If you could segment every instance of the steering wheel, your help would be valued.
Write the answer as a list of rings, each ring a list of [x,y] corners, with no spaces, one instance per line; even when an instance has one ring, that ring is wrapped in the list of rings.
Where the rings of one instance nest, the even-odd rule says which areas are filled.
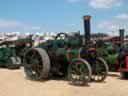
[[[58,36],[55,37],[56,41],[57,39],[61,39],[63,36],[64,34],[64,39],[67,39],[69,37],[68,34],[64,33],[60,33],[56,35]]]

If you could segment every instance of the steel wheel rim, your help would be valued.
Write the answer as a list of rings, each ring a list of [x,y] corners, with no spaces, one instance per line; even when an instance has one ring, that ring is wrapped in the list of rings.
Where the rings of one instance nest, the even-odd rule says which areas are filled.
[[[40,54],[39,55],[38,51],[34,50],[31,50],[27,52],[24,59],[24,68],[27,75],[27,77],[28,77],[33,80],[37,80],[41,78],[41,73],[43,69],[43,64]]]
[[[79,85],[83,85],[87,84],[90,80],[90,71],[88,67],[87,65],[86,67],[86,64],[80,60],[76,60],[70,64],[68,70],[68,77],[72,84]]]
[[[108,71],[108,67],[106,63],[102,61],[104,60],[101,60],[103,59],[97,58],[95,64],[93,64],[94,69],[93,70],[92,76],[92,80],[96,82],[100,82],[105,81],[103,80],[107,77]]]

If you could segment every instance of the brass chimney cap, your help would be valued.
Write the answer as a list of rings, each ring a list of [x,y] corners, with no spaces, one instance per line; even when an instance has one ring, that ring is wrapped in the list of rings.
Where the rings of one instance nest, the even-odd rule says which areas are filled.
[[[91,16],[87,15],[82,17],[84,18],[82,19],[86,20],[90,20]]]

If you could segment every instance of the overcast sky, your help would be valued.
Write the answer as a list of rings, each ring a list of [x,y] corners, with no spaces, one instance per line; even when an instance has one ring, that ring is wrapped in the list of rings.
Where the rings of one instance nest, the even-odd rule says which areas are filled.
[[[0,32],[16,32],[14,31],[23,32],[44,32],[42,31],[49,32],[66,32],[79,31],[79,29],[82,33],[84,29],[83,26],[83,21],[82,17],[85,15],[89,15],[92,17],[91,20],[91,31],[94,32],[110,32],[110,34],[117,34],[119,28],[125,28],[127,33],[128,31],[128,0],[0,0]]]

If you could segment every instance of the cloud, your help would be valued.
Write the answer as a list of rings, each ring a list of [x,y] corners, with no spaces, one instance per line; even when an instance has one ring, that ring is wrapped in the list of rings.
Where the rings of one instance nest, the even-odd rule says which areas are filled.
[[[40,28],[41,27],[35,26],[33,27],[29,25],[19,21],[14,20],[2,19],[0,17],[0,32],[13,32],[17,31],[24,32],[32,32],[34,30],[39,30]]]
[[[40,30],[42,28],[39,26],[34,26],[33,25],[32,30]]]
[[[1,19],[0,20],[0,28],[13,28],[22,26],[22,24],[20,22],[16,21],[9,20]]]
[[[124,26],[123,24],[122,26],[116,22],[112,21],[102,21],[101,23],[100,21],[98,25],[97,23],[97,27],[99,30],[103,30],[100,32],[104,32],[110,35],[111,36],[115,35],[114,36],[120,35],[119,34],[118,30],[125,27]]]
[[[72,24],[74,23],[70,24],[67,24],[68,27],[76,27],[76,24]]]
[[[122,13],[124,14],[120,14],[116,16],[115,17],[115,18],[123,20],[128,20],[128,13]]]
[[[22,22],[14,20],[12,20],[4,19],[0,18],[0,32],[14,32],[12,31],[16,32],[15,31],[25,32],[29,32],[38,31],[42,30],[40,26],[32,26],[28,24],[26,24]]]
[[[118,30],[123,28],[124,29],[127,31],[128,31],[128,26],[127,28],[128,24],[128,21],[127,23],[128,18],[128,14],[126,13],[122,13],[124,14],[120,14],[116,16],[112,16],[114,17],[109,20],[106,20],[98,22],[97,27],[99,29],[101,29],[109,31],[118,31]],[[124,22],[124,20],[125,20],[125,21]]]
[[[90,7],[95,8],[105,8],[103,9],[108,8],[117,7],[122,5],[123,3],[122,4],[121,0],[90,0],[89,5]]]
[[[100,23],[96,26],[100,29],[106,29],[107,27],[107,30],[112,30],[119,29],[121,26],[114,22],[110,21],[101,21],[103,22],[98,22]]]
[[[73,3],[80,2],[82,0],[67,0],[68,2]]]
[[[118,33],[119,29],[125,29],[125,31],[126,29],[125,34],[127,34],[128,29],[127,25],[128,27],[128,23],[126,22],[119,21],[115,19],[111,20],[105,21],[100,21],[97,25],[98,30],[100,30],[102,32],[107,32],[109,34],[114,34],[111,32],[115,32],[116,36]]]

